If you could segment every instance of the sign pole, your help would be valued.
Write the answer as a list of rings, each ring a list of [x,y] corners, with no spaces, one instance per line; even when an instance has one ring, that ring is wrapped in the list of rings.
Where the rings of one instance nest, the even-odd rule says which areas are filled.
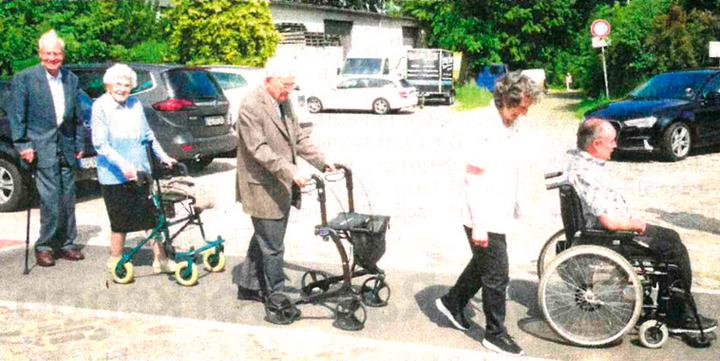
[[[609,99],[609,93],[608,82],[606,64],[605,54],[604,50],[605,46],[601,47],[602,55],[603,70],[604,76],[605,86],[606,98]]]

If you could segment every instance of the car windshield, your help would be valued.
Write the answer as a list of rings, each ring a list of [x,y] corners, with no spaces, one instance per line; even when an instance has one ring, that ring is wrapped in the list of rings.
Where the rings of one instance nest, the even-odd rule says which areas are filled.
[[[377,58],[350,58],[346,60],[342,72],[344,74],[381,74],[381,59]]]
[[[642,99],[679,99],[684,100],[691,99],[700,88],[710,75],[703,72],[686,72],[684,73],[668,73],[655,76],[640,86],[630,93],[630,97]]]
[[[209,99],[215,99],[219,98],[221,94],[215,81],[210,77],[208,72],[198,69],[174,69],[166,73],[168,81],[175,93],[175,97],[192,100]]]

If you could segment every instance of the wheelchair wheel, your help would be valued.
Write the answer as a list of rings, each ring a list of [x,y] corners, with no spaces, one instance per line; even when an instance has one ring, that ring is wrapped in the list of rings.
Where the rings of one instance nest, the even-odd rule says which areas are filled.
[[[120,269],[117,268],[117,262],[113,264],[110,271],[114,282],[120,284],[127,284],[133,281],[134,275],[134,268],[132,263],[128,261],[128,262],[124,263]]]
[[[561,252],[569,247],[567,243],[564,229],[561,229],[552,235],[545,243],[542,248],[537,261],[537,273],[539,279],[550,262]]]
[[[357,331],[362,329],[366,320],[367,314],[363,304],[357,298],[348,298],[340,301],[337,305],[335,311],[336,320],[334,321],[333,325],[338,328],[347,331]]]
[[[203,263],[204,269],[210,272],[219,272],[223,270],[225,266],[225,259],[224,252],[220,251],[215,248],[211,248],[203,252]]]
[[[326,273],[318,271],[312,271],[312,270],[304,273],[301,279],[301,291],[303,295],[308,296],[319,294],[327,292],[329,288],[329,284],[327,283],[328,277]]]
[[[177,264],[177,267],[175,273],[175,278],[178,283],[184,286],[192,286],[196,284],[198,280],[198,271],[196,267],[190,262],[186,262],[184,261]]]
[[[360,289],[360,294],[363,304],[370,307],[383,307],[387,305],[390,297],[390,289],[389,287],[382,277],[373,276],[364,281]]]
[[[662,347],[669,337],[669,332],[667,327],[665,324],[661,324],[656,320],[647,320],[641,324],[638,331],[640,343],[645,347],[653,349]]]
[[[619,254],[605,247],[583,245],[570,248],[560,254],[549,264],[542,277],[538,289],[538,298],[544,317],[553,330],[565,339],[575,344],[586,346],[595,346],[608,344],[618,339],[636,324],[641,312],[643,301],[642,286],[638,277],[631,265]]]

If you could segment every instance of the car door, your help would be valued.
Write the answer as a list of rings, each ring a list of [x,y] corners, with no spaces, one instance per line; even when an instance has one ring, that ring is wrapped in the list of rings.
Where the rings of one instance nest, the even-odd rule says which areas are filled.
[[[357,93],[357,89],[359,81],[357,78],[342,80],[335,88],[331,89],[326,100],[321,99],[325,108],[332,109],[352,109],[353,105],[355,101],[350,98]]]
[[[695,115],[695,127],[697,134],[698,144],[715,144],[720,143],[720,74],[718,74],[705,85],[701,91]]]

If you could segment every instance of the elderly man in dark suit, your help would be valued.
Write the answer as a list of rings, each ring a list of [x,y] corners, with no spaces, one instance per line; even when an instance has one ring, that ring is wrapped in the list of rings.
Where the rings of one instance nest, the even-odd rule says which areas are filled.
[[[64,42],[57,35],[53,29],[40,36],[38,44],[40,64],[16,74],[12,82],[12,92],[9,116],[13,143],[21,158],[29,164],[36,162],[37,171],[36,184],[40,198],[40,212],[41,226],[39,238],[35,244],[35,253],[37,264],[45,267],[54,266],[56,257],[74,261],[81,260],[85,257],[74,243],[77,236],[75,215],[74,164],[82,155],[83,143],[82,128],[78,123],[80,109],[77,103],[78,89],[78,78],[72,73],[62,67],[64,56]]]
[[[291,204],[299,207],[299,188],[309,180],[299,172],[297,163],[300,156],[320,171],[332,170],[332,166],[326,163],[324,155],[314,146],[309,137],[300,127],[288,97],[295,84],[295,78],[284,70],[270,65],[264,83],[246,97],[240,107],[237,125],[238,135],[236,198],[243,206],[244,211],[251,216],[254,232],[249,245],[246,258],[235,278],[239,287],[238,298],[263,302],[268,295],[283,291],[285,277],[283,270],[284,238]]]

